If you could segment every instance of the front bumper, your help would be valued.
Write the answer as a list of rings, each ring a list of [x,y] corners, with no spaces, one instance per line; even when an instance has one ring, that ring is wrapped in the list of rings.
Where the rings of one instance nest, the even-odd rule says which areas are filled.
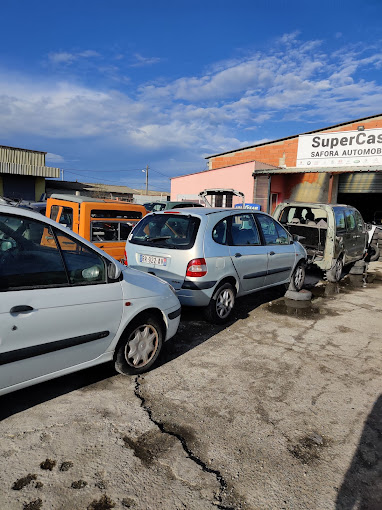
[[[173,337],[176,333],[179,326],[181,315],[181,307],[177,306],[175,307],[164,311],[166,321],[167,329],[165,340],[166,341]]]

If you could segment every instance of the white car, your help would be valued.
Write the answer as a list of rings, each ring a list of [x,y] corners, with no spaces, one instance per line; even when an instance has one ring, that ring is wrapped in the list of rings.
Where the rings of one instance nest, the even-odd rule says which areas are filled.
[[[126,268],[104,252],[71,231],[51,220],[31,211],[6,205],[0,205],[0,395],[95,365],[113,360],[117,371],[124,374],[138,374],[147,370],[156,361],[163,343],[176,333],[180,319],[180,304],[172,287],[163,280],[130,268]]]

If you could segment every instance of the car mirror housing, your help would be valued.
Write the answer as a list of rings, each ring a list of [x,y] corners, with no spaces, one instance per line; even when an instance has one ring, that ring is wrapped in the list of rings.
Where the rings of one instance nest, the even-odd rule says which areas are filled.
[[[120,276],[122,271],[120,267],[118,265],[111,261],[108,261],[107,272],[108,278],[111,280],[117,280]]]

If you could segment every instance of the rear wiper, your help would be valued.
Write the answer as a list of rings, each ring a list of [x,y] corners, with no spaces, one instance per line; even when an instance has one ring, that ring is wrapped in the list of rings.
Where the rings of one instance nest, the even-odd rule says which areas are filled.
[[[155,237],[149,237],[148,236],[147,241],[160,241],[164,240],[171,239],[171,236],[159,236]]]

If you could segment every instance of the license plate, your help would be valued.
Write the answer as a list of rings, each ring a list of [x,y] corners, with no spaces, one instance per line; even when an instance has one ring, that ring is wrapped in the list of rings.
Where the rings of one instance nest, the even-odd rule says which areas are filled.
[[[149,264],[164,266],[166,266],[167,262],[167,259],[162,257],[147,255],[141,254],[140,257],[140,262],[141,262]]]

